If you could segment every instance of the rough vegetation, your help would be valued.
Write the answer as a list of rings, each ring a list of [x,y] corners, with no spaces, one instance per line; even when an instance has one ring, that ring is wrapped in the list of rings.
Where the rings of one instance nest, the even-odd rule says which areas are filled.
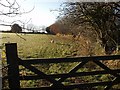
[[[59,18],[59,20],[54,24],[50,26],[48,31],[55,34],[58,32],[63,33],[71,33],[75,35],[82,32],[88,32],[84,34],[88,34],[92,36],[94,33],[96,38],[96,39],[100,41],[101,42],[101,46],[105,48],[106,54],[112,54],[114,51],[119,50],[120,50],[120,42],[119,38],[120,34],[120,8],[120,3],[119,1],[117,2],[107,2],[109,3],[103,2],[88,2],[90,3],[82,2],[67,2],[62,4],[59,11],[60,15],[58,16]],[[63,29],[62,29],[58,27],[57,28],[56,25],[62,26]],[[64,31],[64,28],[68,28],[66,29]],[[89,32],[93,31],[92,32],[92,33]]]
[[[22,39],[19,37],[15,35],[17,34],[11,33],[3,33],[2,38],[3,36],[3,43],[12,43],[16,42],[18,44],[18,48],[19,54],[22,58],[28,58],[32,57],[32,58],[36,57],[43,58],[47,58],[62,57],[66,57],[81,56],[85,56],[89,55],[89,47],[91,47],[93,46],[89,44],[93,44],[89,39],[82,36],[79,36],[73,37],[73,35],[63,35],[59,34],[55,35],[50,35],[42,34],[44,35],[36,34],[35,35],[31,34],[22,35],[18,34],[23,38],[24,38],[24,39]],[[25,39],[26,39],[26,41],[24,40]],[[27,49],[28,48],[30,49]]]
[[[99,43],[95,43],[91,42],[89,38],[83,36],[79,36],[73,37],[73,35],[63,35],[59,34],[55,35],[37,34],[28,34],[24,35],[18,34],[22,37],[26,39],[26,41],[17,36],[13,33],[2,33],[2,40],[3,44],[1,48],[3,49],[2,56],[3,62],[3,66],[6,65],[5,51],[4,46],[5,43],[17,43],[18,47],[18,54],[20,58],[49,58],[64,57],[68,57],[85,56],[104,55],[105,55],[104,49],[101,47]],[[57,64],[45,64],[35,65],[35,67],[44,72],[47,74],[61,73],[65,73],[68,72],[78,64],[79,63],[59,63]],[[90,82],[95,81],[93,82],[100,81],[105,81],[110,80],[114,77],[110,75],[98,75],[96,76],[89,76],[81,77],[69,78],[66,80],[65,80],[64,84],[75,83]],[[45,80],[40,80],[34,81],[36,80],[31,80],[25,81],[21,81],[21,87],[36,87],[50,85],[50,83]],[[79,69],[78,72],[88,71],[102,69],[94,64],[95,63],[89,62],[91,63],[86,64],[83,68]],[[112,68],[119,68],[120,63],[119,62],[115,62],[112,60],[108,62],[103,62],[107,65]],[[20,74],[23,76],[29,75],[33,75],[34,73],[28,70],[21,66],[20,67]],[[3,87],[7,87],[7,83],[5,82],[3,82]],[[120,54],[119,52],[115,52],[114,54]],[[3,72],[4,73],[6,72],[6,68]],[[103,87],[98,87],[101,88]]]

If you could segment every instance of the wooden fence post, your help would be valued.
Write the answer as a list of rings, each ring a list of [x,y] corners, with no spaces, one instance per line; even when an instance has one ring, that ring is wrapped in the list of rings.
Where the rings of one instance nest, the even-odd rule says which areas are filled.
[[[5,44],[6,48],[6,55],[8,67],[8,77],[9,87],[10,89],[13,88],[11,89],[20,88],[20,84],[19,73],[19,66],[18,61],[17,48],[17,44],[15,43],[7,43],[9,44]]]

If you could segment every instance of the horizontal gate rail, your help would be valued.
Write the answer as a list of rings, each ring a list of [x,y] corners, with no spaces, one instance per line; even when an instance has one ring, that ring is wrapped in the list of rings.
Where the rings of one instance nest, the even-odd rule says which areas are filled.
[[[107,81],[105,82],[100,82],[92,83],[88,83],[80,84],[72,85],[66,86],[68,85],[64,86],[52,87],[46,87],[32,88],[21,88],[24,89],[31,89],[35,90],[33,89],[46,90],[64,90],[68,89],[69,90],[77,88],[80,88],[80,90],[98,90],[96,88],[94,89],[95,88],[91,89],[91,87],[95,86],[99,86],[97,85],[101,86],[105,86],[109,84],[109,83],[113,83],[111,81]],[[116,84],[115,82],[114,84]],[[117,90],[116,88],[115,90]],[[87,87],[87,88],[86,89],[86,87]],[[109,89],[108,88],[108,90],[109,90]]]
[[[52,78],[50,77],[55,78],[61,78],[65,77],[66,78],[71,77],[84,76],[96,75],[101,74],[110,74],[111,72],[109,71],[101,70],[103,71],[98,71],[84,72],[80,72],[69,74],[70,73],[60,74],[54,74],[43,76],[35,75],[37,76],[33,75],[35,76],[30,75],[32,76],[20,76],[20,79],[23,80],[35,80],[39,79]],[[120,73],[120,69],[115,69],[117,70],[113,70],[112,69],[112,73]]]
[[[56,58],[42,59],[37,58],[39,59],[32,59],[24,60],[23,58],[22,62],[20,58],[18,59],[20,59],[19,63],[22,64],[20,63],[34,64],[48,63],[60,63],[65,62],[63,63],[68,62],[81,62],[85,60],[89,61],[96,60],[103,60],[101,61],[106,60],[119,60],[120,59],[120,55],[113,55],[109,56],[97,56],[85,57],[81,57],[67,58]]]

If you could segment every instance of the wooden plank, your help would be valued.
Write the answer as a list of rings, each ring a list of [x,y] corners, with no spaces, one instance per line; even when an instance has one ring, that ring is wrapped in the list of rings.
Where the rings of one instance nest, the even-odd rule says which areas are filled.
[[[97,90],[93,87],[98,86],[105,86],[109,84],[110,82],[111,84],[111,81],[107,81],[105,82],[100,82],[92,83],[78,84],[68,85],[60,87],[61,86],[55,87],[48,87],[50,86],[46,87],[48,86],[44,87],[30,88],[20,88],[19,90],[21,89],[30,90],[28,89],[37,90],[35,89],[39,90],[37,89],[42,90],[72,90],[77,88],[81,90]],[[4,90],[5,90],[5,89],[4,88]],[[7,90],[8,90],[8,89],[7,88]],[[116,89],[115,88],[115,90],[116,90]]]
[[[80,68],[88,62],[89,61],[84,61],[82,62],[71,70],[69,73],[70,74],[74,73]],[[66,78],[67,77],[64,77],[58,80],[59,83],[63,82]]]
[[[97,56],[85,57],[81,57],[67,58],[55,58],[41,59],[35,59],[21,60],[19,62],[20,64],[25,63],[30,64],[34,64],[47,63],[61,63],[65,62],[63,63],[68,62],[81,62],[85,60],[89,61],[96,60],[120,60],[120,55],[112,55],[110,56]]]
[[[30,70],[36,74],[37,74],[41,77],[45,77],[47,78],[45,79],[52,83],[54,84],[52,85],[58,86],[62,86],[64,85],[58,82],[54,79],[52,78],[46,77],[47,76],[47,75],[40,71],[36,68],[34,66],[23,64],[24,67]]]
[[[72,90],[76,88],[80,89],[81,90],[81,89],[84,90],[89,90],[91,87],[91,90],[97,90],[95,89],[94,88],[96,86],[105,86],[109,84],[110,82],[111,84],[111,81],[108,81],[104,82],[100,82],[92,83],[78,84],[69,85],[60,87],[61,86],[55,87],[43,87],[31,88],[32,89],[46,90],[71,90],[72,88]],[[29,88],[20,88],[22,89],[26,89],[24,90],[29,89],[31,89]],[[93,87],[93,88],[92,88],[92,87]]]
[[[58,74],[54,74],[43,76],[35,75],[37,76],[20,76],[20,79],[23,80],[35,80],[39,79],[52,78],[67,78],[71,77],[84,76],[96,75],[101,74],[107,74],[112,73],[110,71],[102,70],[103,71],[98,71],[86,72],[82,72],[70,73]],[[120,73],[120,69],[116,69],[111,71],[114,73]]]
[[[120,75],[116,73],[113,73],[112,70],[105,65],[99,61],[97,61],[93,60],[94,64],[95,63],[99,66],[105,70],[110,72],[110,74],[116,77],[119,77],[120,79]]]
[[[109,83],[105,89],[106,90],[110,90],[110,89],[114,84],[115,86],[115,83],[119,84],[120,82],[120,78],[116,77],[118,78],[116,78],[110,83]]]
[[[6,48],[6,55],[8,67],[8,76],[9,76],[8,80],[9,84],[9,88],[13,89],[20,88],[19,74],[19,69],[18,65],[19,67],[18,62],[17,48],[17,44],[15,43],[11,43],[9,44],[5,44]]]

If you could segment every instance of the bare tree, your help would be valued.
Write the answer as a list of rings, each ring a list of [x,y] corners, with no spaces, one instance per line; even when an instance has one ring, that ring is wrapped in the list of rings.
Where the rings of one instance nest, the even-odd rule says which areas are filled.
[[[10,26],[10,27],[14,24],[16,24],[14,23],[19,21],[21,24],[22,22],[23,29],[25,25],[23,25],[23,24],[27,24],[31,19],[26,23],[20,20],[9,21],[6,19],[5,21],[2,17],[6,18],[11,17],[9,18],[15,17],[19,15],[26,14],[30,12],[34,9],[34,7],[28,11],[24,11],[26,10],[22,9],[22,7],[18,1],[18,0],[0,0],[0,17],[1,15],[0,22],[1,22],[0,25],[6,26]],[[20,2],[23,0],[19,0],[19,2]]]
[[[34,8],[34,6],[31,10],[27,11],[21,11],[21,7],[17,1],[18,0],[0,0],[0,9],[1,7],[0,11],[0,15],[5,15],[6,16],[13,17],[17,15],[21,15],[22,14],[31,12]]]
[[[22,32],[22,27],[21,27],[17,24],[13,24],[11,27],[11,32],[16,33],[18,33]]]
[[[0,11],[0,15],[5,15],[10,17],[20,14],[20,7],[16,0],[1,0],[0,3],[0,7],[1,7]]]
[[[63,3],[63,5],[62,9],[60,9],[61,14],[62,18],[64,16],[68,22],[71,22],[71,24],[70,26],[78,25],[79,26],[86,25],[86,24],[94,28],[93,31],[94,32],[95,32],[98,39],[102,41],[103,47],[108,48],[110,48],[105,50],[112,50],[112,51],[117,49],[117,45],[118,47],[120,44],[119,35],[120,37],[120,23],[119,25],[120,19],[120,1],[118,2],[107,2],[109,3],[101,2],[102,3],[98,2],[83,3],[81,2],[67,2]],[[61,20],[61,17],[60,18]]]

